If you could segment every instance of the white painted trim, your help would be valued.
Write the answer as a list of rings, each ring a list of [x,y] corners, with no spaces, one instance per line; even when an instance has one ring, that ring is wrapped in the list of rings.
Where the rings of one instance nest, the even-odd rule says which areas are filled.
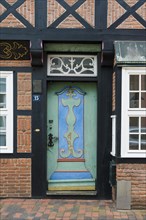
[[[111,115],[112,123],[112,148],[111,155],[114,156],[115,156],[116,152],[116,115]]]
[[[6,78],[6,92],[7,96],[6,101],[6,108],[4,109],[0,109],[0,114],[2,115],[6,115],[6,146],[0,146],[0,153],[13,153],[13,72],[11,71],[0,71],[0,77],[2,77]]]
[[[146,117],[146,109],[144,108],[136,109],[138,108],[129,108],[129,75],[134,74],[146,74],[146,67],[123,67],[122,70],[122,98],[121,117],[121,157],[126,158],[126,157],[133,158],[145,158],[146,156],[146,150],[129,150],[129,117],[132,116],[142,116]]]

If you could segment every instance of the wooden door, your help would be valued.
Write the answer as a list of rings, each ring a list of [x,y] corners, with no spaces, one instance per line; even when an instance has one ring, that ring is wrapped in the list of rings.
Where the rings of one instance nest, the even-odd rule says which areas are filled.
[[[48,190],[52,191],[56,190],[60,190],[64,191],[69,190],[95,190],[96,186],[97,166],[96,160],[97,156],[97,87],[96,83],[80,83],[58,82],[52,82],[48,83],[47,106],[48,139],[47,154],[47,168]]]

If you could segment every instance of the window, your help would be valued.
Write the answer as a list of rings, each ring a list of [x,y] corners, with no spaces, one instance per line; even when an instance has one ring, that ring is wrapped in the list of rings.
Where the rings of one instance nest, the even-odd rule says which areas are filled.
[[[121,116],[122,114],[121,133],[121,156],[124,157],[146,157],[146,67],[144,68],[138,68],[134,67],[132,68],[128,67],[122,69],[122,109]]]
[[[13,72],[5,71],[0,71],[0,153],[12,153],[13,151]]]
[[[79,55],[49,55],[48,58],[48,75],[51,76],[88,76],[93,77],[97,76],[97,57],[92,55],[83,55],[85,56]]]

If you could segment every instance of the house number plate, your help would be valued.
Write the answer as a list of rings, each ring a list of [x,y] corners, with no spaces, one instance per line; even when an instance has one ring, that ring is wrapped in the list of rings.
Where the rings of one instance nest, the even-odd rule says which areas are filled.
[[[39,95],[33,95],[33,101],[36,102],[40,101],[41,96]]]

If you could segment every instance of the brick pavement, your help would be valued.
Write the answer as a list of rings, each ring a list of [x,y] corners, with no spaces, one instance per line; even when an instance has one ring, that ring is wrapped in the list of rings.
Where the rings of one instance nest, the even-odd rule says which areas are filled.
[[[111,200],[95,200],[89,199],[91,200],[71,199],[1,199],[0,204],[0,220],[146,220],[146,210],[126,210],[122,211],[120,210],[116,210],[115,206]]]

